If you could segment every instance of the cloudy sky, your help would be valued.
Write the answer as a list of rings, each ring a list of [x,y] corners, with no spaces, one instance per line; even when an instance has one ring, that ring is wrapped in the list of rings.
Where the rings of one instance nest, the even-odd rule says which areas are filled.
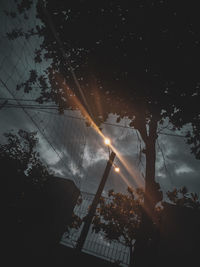
[[[17,130],[21,128],[31,131],[41,129],[38,133],[39,139],[39,149],[42,159],[60,176],[74,180],[83,191],[95,193],[106,165],[109,155],[108,149],[104,144],[102,138],[92,129],[86,126],[83,120],[78,112],[67,111],[64,115],[58,115],[56,111],[51,109],[50,113],[40,110],[26,109],[25,112],[20,108],[11,108],[5,107],[0,109],[0,113],[1,129],[0,127],[1,140],[3,141],[2,133],[12,129]],[[23,18],[9,19],[2,11],[13,7],[7,1],[1,1],[0,15],[1,19],[0,28],[0,107],[4,102],[4,98],[12,99],[14,97],[21,100],[17,103],[34,104],[34,102],[26,101],[22,99],[34,99],[37,94],[37,90],[28,94],[15,90],[17,84],[24,81],[28,76],[30,68],[33,68],[42,73],[47,64],[43,65],[36,65],[32,57],[34,49],[38,47],[40,42],[37,38],[26,40],[22,38],[14,41],[8,41],[6,37],[6,32],[10,31],[15,25],[22,25],[27,28],[33,25],[36,21],[33,10],[29,14],[29,18],[24,25]],[[156,180],[160,183],[161,189],[165,192],[176,187],[187,186],[190,191],[200,193],[200,164],[190,152],[190,148],[182,137],[160,134],[157,143]],[[115,164],[120,167],[120,174],[115,173],[112,168],[105,188],[105,192],[112,187],[116,191],[125,191],[128,185],[134,186],[143,183],[143,178],[145,162],[145,158],[141,151],[143,144],[138,133],[134,129],[124,128],[120,126],[128,126],[128,120],[124,119],[118,127],[107,124],[102,125],[103,133],[111,139],[114,146],[123,158],[130,168],[129,170],[120,162],[119,158],[115,158]],[[116,124],[115,120],[115,116],[111,115],[107,123]],[[172,131],[166,129],[162,131],[167,134],[174,134]],[[16,104],[14,100],[9,100],[9,104]],[[184,131],[175,133],[179,135],[184,135]]]

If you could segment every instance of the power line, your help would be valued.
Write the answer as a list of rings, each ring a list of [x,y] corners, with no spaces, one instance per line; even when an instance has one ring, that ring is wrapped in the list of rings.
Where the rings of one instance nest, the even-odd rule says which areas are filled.
[[[83,92],[79,82],[77,78],[73,68],[70,63],[66,55],[65,50],[64,51],[63,45],[58,35],[54,25],[52,21],[51,17],[46,8],[44,4],[45,3],[41,3],[42,8],[44,12],[46,15],[50,29],[51,30],[53,35],[55,39],[58,44],[60,50],[63,57],[66,61],[69,67],[69,69],[71,73],[73,79],[77,87],[83,101],[86,109],[93,120],[94,122],[94,117],[91,110],[89,105]]]
[[[31,99],[17,98],[14,99],[12,98],[0,97],[0,100],[4,100],[13,101],[27,101],[36,102],[36,99]]]
[[[0,81],[2,84],[12,96],[16,101],[19,106],[21,106],[21,108],[22,108],[24,112],[28,117],[34,125],[39,131],[41,134],[45,139],[53,150],[57,155],[61,161],[63,161],[62,157],[60,155],[56,150],[53,145],[48,138],[45,133],[41,130],[39,126],[36,122],[32,117],[21,104],[18,100],[16,100],[14,94],[12,92],[0,77]],[[72,172],[67,168],[69,170],[70,174]]]
[[[43,106],[39,105],[32,105],[26,104],[28,105],[22,104],[8,104],[8,103],[3,106],[3,107],[12,108],[23,108],[37,110],[41,112],[45,112],[54,115],[62,115],[59,113],[54,113],[46,110],[58,110],[58,107],[55,105],[47,105]],[[111,123],[106,122],[102,122],[102,124],[111,126],[120,128],[124,128],[133,130],[137,130],[129,126],[122,125]],[[186,136],[185,135],[175,134],[169,133],[159,132],[159,134],[164,135],[176,137],[186,138]],[[78,117],[76,116],[70,115],[63,113],[62,116],[65,116],[74,119],[84,120],[86,119],[82,117]],[[71,110],[70,108],[67,110]]]
[[[172,136],[177,137],[185,138],[188,137],[184,135],[174,134],[169,133],[159,132],[159,134],[164,135]]]
[[[51,18],[45,6],[42,4],[43,11],[44,11],[47,17],[49,26],[52,32],[52,33],[58,44],[61,52],[67,63],[69,67],[69,69],[71,73],[75,83],[80,93],[84,103],[89,113],[95,122],[95,120],[89,105],[88,104],[86,99],[79,82],[74,71],[74,70],[71,65],[67,57],[65,52],[61,41],[57,33]],[[126,126],[116,125],[109,123],[102,123],[105,124],[117,127],[133,129],[133,128]],[[164,133],[159,133],[165,135],[169,135],[179,137],[186,137],[181,135],[176,135]]]
[[[24,104],[18,105],[20,104],[14,104],[6,103],[4,106],[4,107],[9,108],[22,108],[37,109],[53,109],[58,110],[58,107],[54,105],[45,105],[47,106],[43,105],[45,106],[37,105],[32,105]]]
[[[63,170],[63,174],[72,173],[71,179],[78,181],[79,176],[74,174],[73,166],[72,158],[76,164],[77,156],[81,157],[82,149],[80,145],[85,137],[85,133],[78,129],[78,144],[75,141],[69,150],[69,144],[72,140],[67,140],[66,135],[62,133],[68,131],[67,127],[68,127],[71,135],[75,137],[74,132],[71,126],[76,125],[74,120],[67,120],[66,118],[60,119],[55,122],[55,117],[51,116],[45,116],[37,110],[43,110],[43,105],[32,105],[33,104],[39,104],[37,94],[32,89],[28,94],[22,91],[24,90],[15,91],[15,85],[26,78],[28,75],[28,71],[37,67],[37,73],[41,73],[46,66],[39,66],[29,57],[34,51],[37,43],[38,47],[38,39],[35,43],[35,39],[30,41],[24,38],[24,42],[21,37],[18,42],[14,42],[11,49],[5,49],[6,52],[0,63],[1,64],[0,68],[2,81],[0,83],[0,87],[3,92],[5,85],[11,91],[9,97],[15,96],[15,99],[11,98],[8,98],[8,104],[5,108],[21,108],[28,120],[31,120],[31,124],[37,129],[38,133],[47,145],[42,143],[43,152],[47,149],[53,150],[54,157],[52,154],[52,164],[53,168],[54,160],[59,163],[55,167],[56,171]],[[3,109],[7,99],[3,98],[5,95],[0,93],[0,105]],[[49,106],[45,105],[45,109],[56,113],[58,106]],[[10,53],[13,53],[13,60],[11,61]],[[33,86],[32,88],[41,88],[41,86]],[[68,146],[64,147],[64,141],[66,141]],[[65,121],[67,128],[63,127]],[[8,50],[10,55],[6,55]],[[6,32],[11,31],[8,28]],[[78,162],[77,167],[81,164]],[[21,23],[18,27],[22,27]],[[17,112],[15,109],[12,111]],[[48,122],[48,129],[47,126],[47,120]],[[67,164],[66,168],[63,167]],[[2,82],[5,84],[2,86]],[[84,126],[84,123],[80,124]],[[62,158],[62,161],[58,160]],[[30,104],[33,106],[28,106]],[[22,120],[22,125],[24,124]],[[70,121],[70,126],[68,125]],[[8,113],[10,116],[9,110]],[[68,170],[69,167],[70,173]],[[37,84],[39,85],[37,80]],[[50,161],[48,160],[50,165]]]
[[[124,128],[137,131],[138,130],[129,126],[126,126],[112,123],[104,122],[101,123],[107,125],[120,128]],[[164,135],[172,136],[177,137],[186,138],[186,136],[185,135],[173,134],[161,132],[159,132],[159,134]],[[86,120],[83,118],[78,117],[65,114],[62,114],[64,116],[69,117],[75,119]],[[57,115],[61,115],[58,113],[56,113],[48,112],[49,114]],[[41,112],[46,112],[47,114],[47,112],[46,110],[42,110]]]

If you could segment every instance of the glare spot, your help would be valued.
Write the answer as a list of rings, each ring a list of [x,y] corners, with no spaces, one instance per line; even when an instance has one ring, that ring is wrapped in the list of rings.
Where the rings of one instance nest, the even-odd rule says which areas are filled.
[[[104,142],[106,145],[110,145],[111,142],[109,138],[105,138]]]
[[[120,172],[120,168],[119,167],[115,167],[114,171],[115,169],[115,172]]]

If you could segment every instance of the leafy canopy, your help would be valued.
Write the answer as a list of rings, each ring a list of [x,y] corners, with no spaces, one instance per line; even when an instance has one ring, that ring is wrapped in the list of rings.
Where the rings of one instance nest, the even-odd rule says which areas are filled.
[[[127,194],[116,193],[111,189],[108,194],[108,199],[101,197],[100,203],[93,220],[93,230],[97,233],[103,231],[106,239],[111,240],[116,240],[132,248],[136,239],[138,238],[139,234],[140,226],[142,215],[142,208],[144,197],[144,193],[141,189],[137,189],[127,188]]]
[[[192,208],[197,210],[199,209],[200,211],[200,204],[199,197],[197,193],[189,193],[186,187],[181,187],[183,188],[177,189],[176,188],[172,191],[168,191],[167,194],[168,197],[170,201],[178,206],[187,207]]]
[[[11,132],[9,133],[5,133],[4,135],[6,139],[5,143],[0,144],[0,160],[2,172],[13,180],[20,183],[20,180],[17,180],[17,177],[25,177],[33,183],[42,183],[51,175],[51,171],[47,167],[42,161],[39,153],[37,150],[38,138],[36,137],[37,133],[35,132],[28,132],[24,130],[20,129],[17,134]]]
[[[120,119],[127,115],[131,120],[131,124],[140,131],[144,140],[147,132],[146,125],[150,123],[153,119],[161,123],[167,116],[176,129],[187,123],[191,123],[194,132],[188,134],[188,140],[194,146],[193,151],[198,158],[200,157],[199,99],[200,92],[199,69],[198,65],[200,57],[199,45],[200,41],[198,32],[199,18],[197,4],[194,0],[189,6],[186,2],[172,1],[134,1],[131,5],[126,1],[103,0],[97,3],[90,0],[64,1],[56,2],[52,0],[43,1],[39,0],[37,4],[37,15],[42,23],[27,33],[23,33],[22,29],[15,29],[9,37],[10,39],[20,36],[28,37],[37,34],[43,38],[42,44],[35,51],[35,61],[40,64],[45,60],[52,59],[46,74],[41,75],[35,70],[30,71],[30,79],[17,87],[24,88],[25,92],[29,92],[35,83],[40,84],[41,89],[40,102],[51,100],[58,104],[61,111],[67,107],[77,108],[70,99],[74,92],[79,96],[77,88],[70,72],[70,64],[75,71],[97,122],[105,121],[110,113],[116,113]],[[19,13],[23,13],[30,5],[30,1],[23,1],[18,7]]]

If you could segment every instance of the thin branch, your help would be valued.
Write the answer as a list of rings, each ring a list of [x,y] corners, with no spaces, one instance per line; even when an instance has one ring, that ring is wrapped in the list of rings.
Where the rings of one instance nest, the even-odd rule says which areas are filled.
[[[161,152],[161,153],[163,160],[164,167],[166,172],[169,176],[169,177],[171,184],[173,184],[172,180],[171,175],[167,167],[164,153],[160,145],[158,139],[157,141],[158,147]]]

